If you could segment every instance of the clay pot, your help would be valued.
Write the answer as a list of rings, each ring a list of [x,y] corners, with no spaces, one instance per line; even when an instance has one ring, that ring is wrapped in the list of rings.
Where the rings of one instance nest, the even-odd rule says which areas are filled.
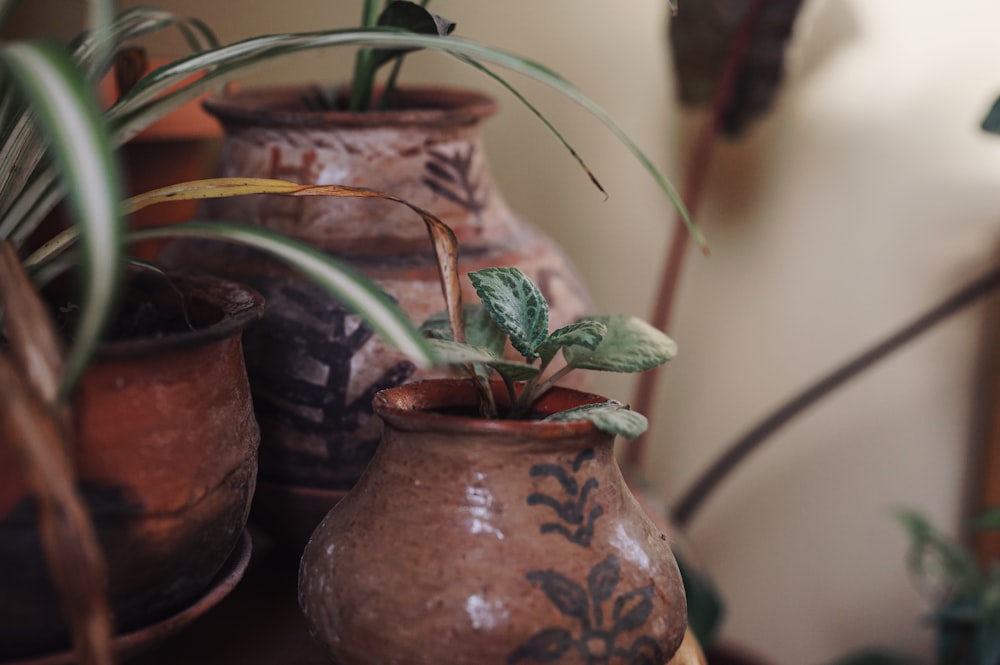
[[[385,433],[375,457],[356,487],[322,520],[303,554],[299,579],[299,601],[313,633],[339,665],[359,665],[370,662],[466,665],[534,663],[667,663],[678,648],[686,631],[684,590],[667,539],[642,512],[623,481],[613,454],[613,437],[584,422],[501,421],[450,414],[475,413],[476,392],[467,380],[439,380],[409,384],[378,393],[374,410],[385,422]],[[605,398],[559,387],[547,393],[537,409],[542,415]]]
[[[80,489],[92,516],[108,563],[111,602],[118,631],[128,631],[152,623],[186,607],[204,591],[239,541],[248,515],[255,479],[259,433],[254,417],[241,347],[241,331],[262,312],[261,296],[233,283],[201,277],[172,276],[168,284],[163,276],[147,273],[131,282],[125,309],[140,326],[149,311],[179,311],[183,304],[194,329],[105,344],[81,380],[73,401],[75,425],[75,463]],[[0,612],[0,660],[64,648],[69,640],[56,595],[49,583],[36,528],[36,506],[10,448],[0,439]]]
[[[481,123],[496,111],[494,101],[475,92],[426,88],[401,92],[399,109],[363,113],[311,111],[304,108],[302,87],[243,91],[205,103],[224,125],[219,175],[281,178],[298,182],[361,186],[394,194],[441,217],[456,232],[461,244],[461,273],[491,266],[518,265],[535,280],[555,307],[551,326],[563,326],[591,310],[590,300],[575,271],[551,240],[511,213],[492,179],[479,135]],[[165,258],[174,263],[194,262],[254,286],[268,300],[264,321],[246,337],[247,360],[262,437],[260,478],[277,488],[311,487],[330,494],[323,515],[339,495],[354,484],[370,460],[379,439],[380,425],[371,412],[371,398],[377,391],[410,380],[445,375],[444,370],[418,372],[407,358],[387,347],[353,315],[300,275],[249,250],[187,242],[170,247]],[[406,207],[386,201],[337,198],[238,197],[208,202],[205,217],[262,225],[286,233],[338,257],[377,282],[418,323],[445,307],[430,244],[423,222]],[[470,283],[465,279],[465,302],[477,301]],[[284,497],[293,505],[297,496]]]

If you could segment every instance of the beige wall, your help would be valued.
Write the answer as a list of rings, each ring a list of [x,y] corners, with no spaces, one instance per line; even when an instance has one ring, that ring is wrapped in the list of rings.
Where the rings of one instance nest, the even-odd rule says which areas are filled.
[[[718,147],[702,221],[714,248],[710,260],[691,255],[673,331],[682,352],[667,374],[647,475],[661,499],[673,499],[724,444],[802,385],[947,293],[988,263],[1000,217],[1000,139],[982,136],[977,124],[1000,89],[1000,7],[992,0],[917,1],[812,0],[806,3],[785,94],[774,114],[739,145]],[[894,505],[915,506],[951,530],[957,527],[965,485],[981,310],[960,316],[841,392],[782,432],[708,503],[689,535],[730,601],[725,636],[770,654],[779,665],[822,663],[853,647],[875,642],[926,653],[930,640],[920,623],[926,609],[904,573],[905,540],[889,516]],[[486,133],[497,178],[513,206],[557,238],[581,268],[602,309],[648,315],[673,212],[632,158],[594,120],[531,83],[524,88],[579,147],[612,195],[605,203],[544,130],[508,96],[498,92],[504,108]],[[679,146],[698,120],[675,109],[663,41],[665,1],[589,2],[574,0],[435,1],[431,7],[458,20],[459,33],[542,60],[579,85],[614,115],[677,182]],[[259,3],[172,0],[161,5],[203,17],[227,40],[267,31],[316,29],[353,22],[358,3],[305,0]],[[258,81],[340,79],[347,70],[347,53],[305,56],[255,75]],[[425,54],[406,65],[407,77],[493,86],[440,56]],[[613,396],[628,398],[632,381],[613,377],[598,386]],[[26,0],[39,9],[53,0]]]

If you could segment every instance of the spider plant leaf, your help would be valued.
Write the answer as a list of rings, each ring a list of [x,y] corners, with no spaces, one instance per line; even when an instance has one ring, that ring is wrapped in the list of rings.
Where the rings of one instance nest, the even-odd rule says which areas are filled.
[[[548,338],[548,306],[540,290],[519,268],[489,268],[469,273],[469,277],[483,304],[498,327],[508,335],[513,346],[529,363],[538,357],[537,348]]]
[[[499,357],[487,349],[467,344],[441,339],[429,339],[428,342],[439,361],[443,364],[483,366],[495,369],[511,380],[516,381],[527,380],[533,378],[539,374],[539,368],[529,364]]]
[[[548,362],[562,348],[569,346],[580,346],[591,351],[596,350],[607,333],[607,326],[600,321],[592,319],[584,319],[554,331],[539,348],[538,352],[543,361]]]
[[[638,372],[647,370],[671,360],[676,354],[677,348],[674,341],[656,328],[636,317],[625,315],[604,315],[583,319],[597,321],[606,325],[607,331],[602,342],[593,351],[583,346],[567,346],[563,348],[563,354],[569,366],[576,368],[613,372]]]
[[[222,222],[187,222],[163,227],[146,229],[129,233],[129,240],[142,240],[169,237],[193,237],[236,242],[265,251],[311,278],[369,323],[386,342],[396,347],[421,366],[433,365],[435,358],[427,342],[413,326],[404,312],[369,279],[355,272],[332,257],[302,243],[262,227]]]
[[[505,51],[460,38],[406,33],[384,28],[369,28],[306,33],[277,34],[252,38],[186,57],[150,73],[112,111],[117,140],[123,142],[172,109],[203,94],[215,86],[235,78],[254,65],[282,56],[307,50],[340,46],[427,48],[443,52],[459,59],[468,58],[492,63],[530,77],[552,88],[582,107],[612,132],[633,155],[677,208],[694,240],[707,252],[707,243],[693,222],[676,189],[639,147],[607,112],[564,78],[540,63]],[[202,78],[166,94],[166,90],[195,73],[205,73]]]
[[[110,138],[95,99],[65,52],[55,44],[11,43],[0,46],[0,61],[26,96],[46,137],[67,189],[81,239],[81,281],[83,285],[82,312],[67,359],[61,394],[65,397],[85,367],[99,341],[114,303],[122,269],[122,223],[118,208],[121,189],[120,167],[114,158]]]
[[[648,426],[647,418],[616,401],[610,401],[606,403],[584,405],[549,415],[543,420],[548,421],[589,421],[602,431],[626,438],[633,439],[644,433]]]

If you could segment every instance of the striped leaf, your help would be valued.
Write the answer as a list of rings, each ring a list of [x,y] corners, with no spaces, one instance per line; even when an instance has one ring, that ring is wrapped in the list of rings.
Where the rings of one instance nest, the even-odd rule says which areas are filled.
[[[539,356],[546,362],[556,355],[559,349],[569,346],[580,346],[592,351],[596,349],[603,340],[607,332],[607,326],[602,322],[591,319],[586,319],[569,325],[554,331],[539,349]]]
[[[26,43],[0,44],[0,62],[29,101],[51,149],[75,212],[82,245],[80,281],[83,287],[80,319],[67,360],[66,371],[61,391],[64,397],[80,375],[98,343],[114,303],[122,266],[122,224],[118,208],[121,189],[120,169],[113,155],[111,142],[95,99],[66,54],[58,46]]]
[[[369,323],[383,340],[399,349],[421,366],[433,364],[435,358],[426,340],[417,332],[405,313],[372,282],[329,256],[300,242],[261,227],[221,222],[189,222],[169,226],[135,231],[129,235],[129,240],[140,240],[179,236],[220,240],[240,243],[265,251],[311,278]]]
[[[537,348],[548,338],[548,306],[539,289],[519,268],[488,268],[468,274],[477,293],[494,321],[509,337],[512,345],[529,362],[538,358]]]
[[[563,349],[563,354],[569,366],[576,368],[613,372],[637,372],[647,370],[671,360],[676,355],[677,347],[674,341],[656,328],[636,317],[624,315],[606,315],[587,318],[604,324],[607,328],[607,333],[599,346],[592,350],[582,346],[568,346]]]

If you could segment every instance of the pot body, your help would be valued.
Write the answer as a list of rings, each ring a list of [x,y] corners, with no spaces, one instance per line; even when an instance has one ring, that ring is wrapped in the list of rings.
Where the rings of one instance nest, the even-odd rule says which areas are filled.
[[[585,422],[492,421],[441,414],[440,410],[473,407],[476,393],[468,381],[439,380],[408,384],[378,394],[374,409],[385,421],[385,435],[373,461],[355,488],[326,516],[312,536],[301,561],[298,599],[313,632],[340,665],[387,663],[469,665],[531,663],[667,663],[685,636],[686,614],[683,586],[666,537],[645,516],[624,484],[613,454],[613,438]],[[539,408],[544,414],[604,398],[558,387],[547,394]]]
[[[590,311],[590,300],[574,269],[551,240],[513,214],[494,185],[479,136],[480,125],[495,109],[491,99],[474,93],[441,89],[416,89],[403,93],[403,109],[363,113],[306,111],[301,103],[302,89],[245,90],[205,104],[224,124],[225,135],[220,158],[220,175],[286,179],[305,184],[335,184],[365,187],[393,194],[437,215],[454,230],[461,244],[460,273],[497,265],[517,265],[531,276],[555,305],[552,326],[563,325]],[[264,294],[268,304],[263,322],[246,336],[247,361],[262,435],[260,478],[267,483],[341,491],[350,489],[370,460],[380,436],[380,425],[371,412],[371,400],[376,391],[411,380],[444,375],[444,371],[420,371],[404,356],[382,343],[365,324],[301,276],[253,252],[187,241],[173,246],[166,254],[171,263],[194,261],[253,286]],[[299,239],[340,258],[379,284],[418,324],[444,307],[434,256],[424,223],[404,205],[373,199],[253,196],[222,199],[205,203],[206,217],[263,225]],[[478,299],[467,278],[462,278],[466,303]]]
[[[106,344],[81,380],[74,398],[75,437],[73,454],[80,490],[91,514],[108,564],[111,603],[118,631],[132,630],[170,615],[188,605],[203,592],[236,545],[246,522],[255,482],[259,439],[241,348],[240,332],[262,310],[261,296],[243,287],[213,279],[175,276],[169,288],[158,275],[128,291],[147,304],[161,298],[169,310],[183,294],[194,330],[165,334],[159,337]],[[68,633],[43,562],[36,524],[37,508],[10,447],[0,440],[0,621],[0,660],[67,647]]]

